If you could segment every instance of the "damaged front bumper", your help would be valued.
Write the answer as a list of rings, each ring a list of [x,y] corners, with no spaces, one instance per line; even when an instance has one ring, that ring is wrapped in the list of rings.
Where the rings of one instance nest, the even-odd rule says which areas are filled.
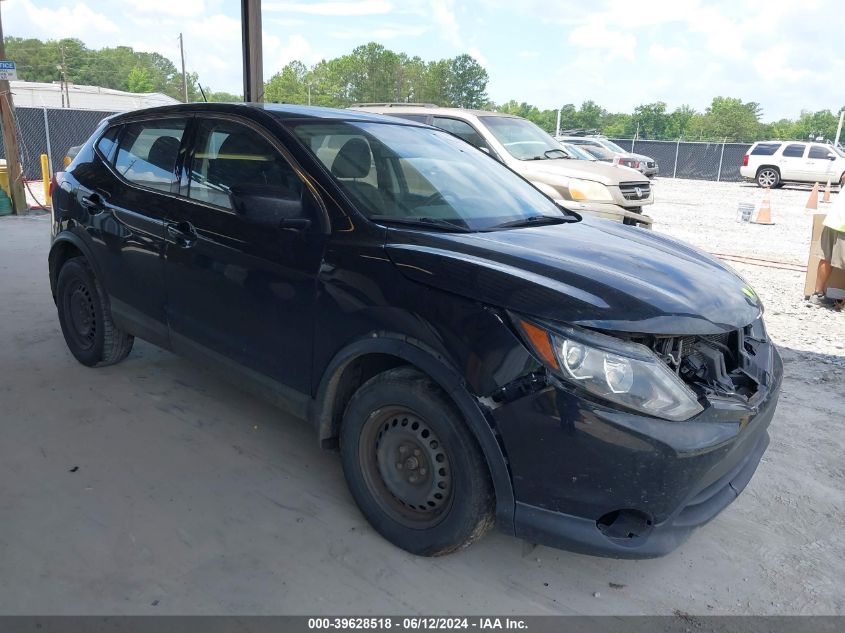
[[[674,422],[614,409],[584,396],[556,381],[544,389],[499,406],[491,412],[506,449],[511,469],[516,502],[514,521],[516,535],[529,541],[589,554],[623,558],[645,558],[661,556],[678,547],[694,529],[712,519],[739,495],[751,478],[769,442],[767,429],[773,416],[780,389],[784,365],[773,345],[766,385],[747,404],[715,397],[702,413],[687,421]]]

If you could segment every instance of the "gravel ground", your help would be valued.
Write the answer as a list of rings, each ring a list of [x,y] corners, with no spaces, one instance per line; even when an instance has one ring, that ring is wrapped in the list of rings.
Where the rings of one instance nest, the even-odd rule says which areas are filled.
[[[81,368],[70,356],[61,337],[46,278],[47,217],[0,218],[0,323],[0,431],[0,614],[74,614],[470,613],[479,614],[845,614],[845,542],[841,539],[845,516],[845,314],[805,305],[802,272],[734,263],[766,302],[768,329],[784,354],[785,372],[781,401],[771,426],[772,443],[741,498],[669,556],[648,561],[618,561],[535,547],[494,532],[464,552],[440,559],[418,559],[388,545],[365,523],[346,490],[337,456],[317,449],[311,429],[194,364],[140,341],[124,364],[96,370]],[[807,190],[773,191],[774,227],[739,225],[734,220],[738,200],[759,198],[760,190],[737,184],[660,180],[653,210],[656,228],[711,251],[806,262],[810,219],[802,212]]]

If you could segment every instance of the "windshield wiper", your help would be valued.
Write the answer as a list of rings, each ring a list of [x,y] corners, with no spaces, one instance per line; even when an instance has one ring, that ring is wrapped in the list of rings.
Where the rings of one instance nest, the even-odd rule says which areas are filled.
[[[426,217],[399,217],[387,215],[371,215],[368,219],[378,222],[415,226],[419,226],[455,232],[468,233],[473,231],[466,227],[445,219]]]
[[[564,150],[554,149],[550,149],[545,151],[543,155],[539,155],[530,157],[523,160],[546,160],[563,159],[567,159],[571,158]],[[549,156],[550,153],[557,153],[562,154],[559,156]]]
[[[556,224],[577,222],[578,218],[572,217],[572,218],[561,216],[535,215],[506,222],[492,226],[488,230],[493,230],[505,228],[513,228],[529,226],[537,226],[551,224]]]

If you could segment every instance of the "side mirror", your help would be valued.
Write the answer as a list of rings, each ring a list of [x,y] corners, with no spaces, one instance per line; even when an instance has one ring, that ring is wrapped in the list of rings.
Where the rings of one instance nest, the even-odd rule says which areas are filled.
[[[828,160],[834,161],[838,157],[834,154],[829,152],[828,156]]]
[[[298,192],[294,193],[289,188],[272,185],[247,185],[233,187],[230,191],[230,196],[233,208],[237,214],[249,222],[268,228],[275,228],[296,231],[303,231],[308,229],[311,223],[302,200],[302,195]]]

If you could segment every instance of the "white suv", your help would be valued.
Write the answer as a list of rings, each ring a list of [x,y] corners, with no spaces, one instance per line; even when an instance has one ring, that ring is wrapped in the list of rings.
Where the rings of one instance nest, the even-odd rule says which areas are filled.
[[[740,171],[741,176],[747,179],[755,180],[760,187],[778,188],[786,182],[826,183],[829,178],[833,184],[845,182],[845,152],[829,144],[783,141],[755,142],[744,156]]]

